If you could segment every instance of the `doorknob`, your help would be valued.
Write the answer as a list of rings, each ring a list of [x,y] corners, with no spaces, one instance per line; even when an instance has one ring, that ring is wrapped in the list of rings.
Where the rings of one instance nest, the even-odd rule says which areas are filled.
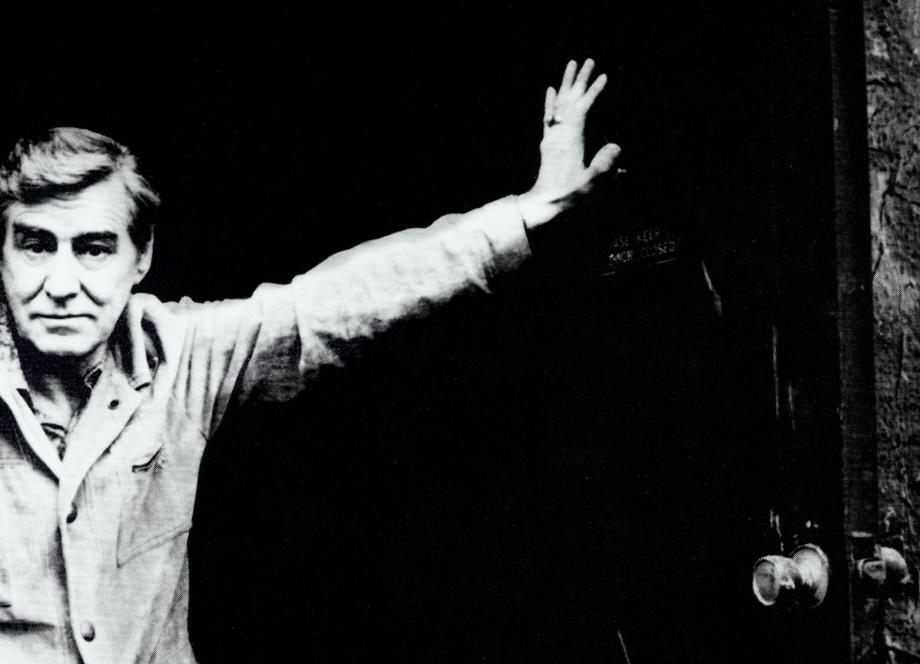
[[[753,592],[758,601],[765,606],[782,605],[804,608],[814,608],[821,604],[827,592],[829,577],[829,564],[827,556],[817,545],[805,544],[795,549],[789,557],[777,555],[764,556],[755,563],[752,581]]]
[[[861,559],[856,562],[856,572],[867,588],[875,589],[877,595],[887,597],[905,595],[918,596],[917,573],[912,574],[909,566],[902,554],[895,549],[878,545],[874,557]]]

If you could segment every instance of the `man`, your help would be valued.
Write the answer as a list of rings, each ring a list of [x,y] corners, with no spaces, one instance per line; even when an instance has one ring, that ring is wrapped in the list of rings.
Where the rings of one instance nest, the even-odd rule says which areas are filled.
[[[230,406],[251,399],[289,399],[322,367],[342,365],[356,348],[383,333],[393,322],[422,315],[463,291],[488,290],[494,277],[521,264],[529,255],[526,231],[547,223],[590,191],[595,180],[612,167],[620,148],[607,144],[585,167],[583,140],[585,116],[607,80],[603,75],[590,82],[594,62],[587,60],[581,68],[569,62],[558,91],[547,89],[540,168],[535,186],[523,195],[505,198],[463,215],[446,216],[427,229],[407,230],[340,253],[285,286],[260,286],[250,299],[200,304],[188,300],[166,305],[147,295],[131,294],[150,268],[153,246],[151,213],[159,198],[137,171],[132,153],[111,139],[83,129],[58,128],[37,139],[19,141],[0,173],[3,301],[0,305],[0,650],[0,662],[178,662],[195,662],[187,632],[188,586],[187,542],[202,451]]]

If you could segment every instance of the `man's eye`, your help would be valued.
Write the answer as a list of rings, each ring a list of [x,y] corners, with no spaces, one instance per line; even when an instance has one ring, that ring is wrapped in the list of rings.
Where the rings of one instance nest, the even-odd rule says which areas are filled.
[[[42,255],[50,252],[50,248],[47,243],[36,240],[27,240],[20,245],[22,250],[33,255]]]
[[[89,244],[84,246],[79,249],[79,253],[92,258],[100,258],[105,257],[114,253],[114,248],[109,245],[99,243],[101,244]]]

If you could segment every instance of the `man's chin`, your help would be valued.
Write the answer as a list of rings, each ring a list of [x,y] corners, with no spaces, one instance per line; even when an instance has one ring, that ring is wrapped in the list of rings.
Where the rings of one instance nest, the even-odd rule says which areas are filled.
[[[40,355],[57,358],[64,360],[79,360],[90,356],[96,349],[98,345],[87,339],[81,338],[77,335],[42,335],[41,338],[32,340],[33,347]]]

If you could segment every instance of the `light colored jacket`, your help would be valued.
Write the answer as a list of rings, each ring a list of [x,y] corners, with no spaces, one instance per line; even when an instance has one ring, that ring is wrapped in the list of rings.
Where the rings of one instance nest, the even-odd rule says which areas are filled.
[[[67,436],[66,454],[62,462],[34,414],[3,311],[0,319],[0,421],[0,662],[14,664],[195,663],[187,631],[189,584],[187,546],[202,451],[230,405],[246,400],[286,400],[325,367],[341,367],[360,345],[377,337],[396,321],[424,315],[463,291],[489,291],[494,276],[518,266],[530,253],[516,200],[510,196],[463,215],[445,216],[429,228],[404,231],[336,255],[284,286],[263,285],[248,299],[199,304],[187,300],[165,305],[151,295],[132,295],[81,414]]]

